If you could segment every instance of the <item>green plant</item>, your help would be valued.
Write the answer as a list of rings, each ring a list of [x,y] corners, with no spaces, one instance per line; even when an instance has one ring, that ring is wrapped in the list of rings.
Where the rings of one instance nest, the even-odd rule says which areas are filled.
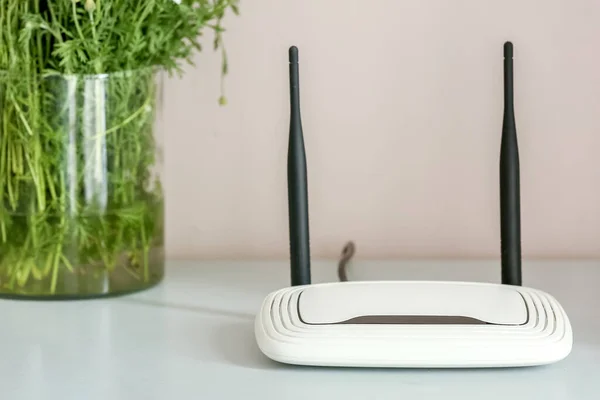
[[[160,105],[156,70],[181,74],[183,62],[192,62],[193,51],[202,51],[200,40],[205,28],[215,32],[214,49],[220,49],[223,59],[222,80],[227,72],[227,58],[222,42],[222,20],[229,9],[237,14],[237,0],[183,0],[178,4],[172,0],[48,0],[0,0],[0,292],[40,296],[102,294],[144,287],[162,278],[163,202],[160,180],[154,170],[159,149],[155,141],[154,126]]]

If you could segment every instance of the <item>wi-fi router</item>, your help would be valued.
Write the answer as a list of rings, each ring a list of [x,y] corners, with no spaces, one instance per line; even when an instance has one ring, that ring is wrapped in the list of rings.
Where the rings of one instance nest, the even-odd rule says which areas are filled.
[[[291,265],[291,286],[269,294],[264,301],[255,321],[255,334],[258,346],[267,357],[282,363],[301,365],[339,367],[453,368],[533,366],[554,363],[567,357],[572,349],[573,335],[568,316],[555,298],[542,291],[522,286],[521,275],[519,160],[513,102],[513,45],[508,41],[504,46],[504,82],[505,104],[500,156],[501,258],[501,284],[468,282],[416,281],[372,281],[311,284],[306,156],[300,115],[298,51],[296,47],[290,48],[291,117],[288,156],[288,195]]]

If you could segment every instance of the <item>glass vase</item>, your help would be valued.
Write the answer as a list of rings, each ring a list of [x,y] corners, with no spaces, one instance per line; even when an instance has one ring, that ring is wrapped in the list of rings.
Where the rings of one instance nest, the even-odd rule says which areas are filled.
[[[0,77],[0,296],[47,299],[82,298],[125,294],[151,287],[162,280],[164,273],[164,198],[161,182],[162,172],[161,151],[162,73],[153,69],[84,76],[70,75],[16,76],[3,72]]]

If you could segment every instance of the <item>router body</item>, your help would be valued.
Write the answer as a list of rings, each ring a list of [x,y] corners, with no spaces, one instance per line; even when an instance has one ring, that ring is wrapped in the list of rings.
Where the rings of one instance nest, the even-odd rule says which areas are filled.
[[[288,156],[288,191],[291,287],[282,289],[267,296],[256,318],[255,335],[259,347],[266,356],[283,363],[318,366],[458,368],[463,367],[513,367],[549,364],[564,359],[571,352],[573,335],[569,319],[560,305],[551,295],[535,289],[522,287],[521,262],[519,159],[513,103],[513,46],[509,41],[504,46],[504,113],[500,157],[501,271],[502,284],[453,282],[384,281],[380,282],[342,282],[311,285],[307,168],[300,113],[298,59],[298,48],[290,47],[290,97],[291,111]]]
[[[281,363],[316,366],[420,368],[520,367],[549,364],[563,359],[570,353],[572,346],[572,332],[568,317],[558,302],[549,294],[530,288],[497,284],[460,282],[384,281],[317,284],[284,288],[267,296],[256,319],[255,332],[259,347],[266,356]]]

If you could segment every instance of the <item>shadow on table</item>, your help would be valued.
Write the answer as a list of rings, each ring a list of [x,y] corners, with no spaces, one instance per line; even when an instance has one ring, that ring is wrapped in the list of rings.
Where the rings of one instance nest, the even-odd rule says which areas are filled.
[[[250,321],[252,321],[254,317],[253,315],[246,313],[241,313],[227,310],[211,308],[202,306],[184,304],[168,303],[157,301],[137,299],[122,300],[127,303],[157,308],[172,309],[172,310],[192,312],[207,315],[222,317],[227,317],[243,319]]]
[[[214,333],[213,340],[213,345],[216,351],[223,356],[225,362],[248,368],[268,370],[275,369],[281,369],[281,365],[271,360],[262,354],[255,340],[254,325],[254,321],[238,321],[236,322],[226,322],[219,326]]]

